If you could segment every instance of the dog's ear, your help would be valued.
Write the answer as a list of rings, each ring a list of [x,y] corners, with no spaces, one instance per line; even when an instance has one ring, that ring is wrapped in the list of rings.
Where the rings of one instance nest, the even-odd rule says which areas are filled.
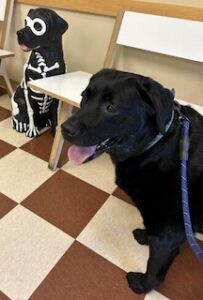
[[[34,11],[34,9],[30,9],[27,15],[28,15]]]
[[[53,30],[54,32],[57,37],[63,35],[68,28],[69,26],[68,24],[63,18],[56,14],[54,14],[54,16],[52,20],[53,24],[52,29],[53,27],[52,35],[53,37]]]
[[[171,119],[174,102],[173,101],[174,97],[174,93],[168,89],[164,88],[162,85],[155,81],[150,78],[146,78],[143,80],[138,84],[139,92],[143,100],[154,108],[155,114],[156,123],[159,130],[162,134],[164,134],[166,125],[170,120]]]

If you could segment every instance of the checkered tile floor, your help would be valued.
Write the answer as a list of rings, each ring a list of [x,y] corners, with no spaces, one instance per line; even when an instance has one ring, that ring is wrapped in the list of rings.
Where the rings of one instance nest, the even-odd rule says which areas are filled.
[[[68,162],[66,155],[68,144],[64,145],[64,150],[60,160],[60,167],[55,173],[46,168],[53,139],[49,131],[37,138],[31,140],[23,134],[16,133],[11,127],[10,112],[10,101],[8,95],[2,95],[0,99],[0,246],[0,299],[25,300],[25,299],[40,300],[134,300],[138,299],[153,300],[203,300],[203,265],[199,263],[189,248],[186,244],[170,269],[165,282],[159,289],[148,294],[139,296],[133,293],[128,287],[125,277],[127,271],[145,271],[148,254],[148,247],[139,245],[133,238],[132,230],[142,225],[142,220],[138,211],[131,203],[127,196],[114,185],[114,169],[109,157],[105,155],[87,164],[80,166],[75,166]]]

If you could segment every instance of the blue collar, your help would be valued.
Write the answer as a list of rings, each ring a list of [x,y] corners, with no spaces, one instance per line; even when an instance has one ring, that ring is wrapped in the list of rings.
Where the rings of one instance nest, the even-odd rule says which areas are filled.
[[[147,146],[144,150],[145,151],[151,148],[152,147],[159,141],[164,137],[164,134],[160,133],[158,133],[155,137]],[[173,109],[171,118],[170,120],[166,125],[165,129],[165,133],[167,133],[173,121],[174,117],[174,111]]]

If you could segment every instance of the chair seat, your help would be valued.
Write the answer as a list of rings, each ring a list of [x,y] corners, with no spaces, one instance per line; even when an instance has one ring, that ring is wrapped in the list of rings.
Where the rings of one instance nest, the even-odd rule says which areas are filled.
[[[75,71],[77,72],[72,72],[59,75],[36,80],[28,82],[28,86],[32,88],[47,94],[53,97],[63,101],[72,105],[78,107],[80,106],[81,98],[81,94],[88,84],[90,79],[92,75],[93,74],[81,71]]]
[[[197,111],[201,114],[203,115],[203,106],[201,105],[194,104],[189,102],[183,101],[185,100],[175,99],[176,100],[181,104],[184,105],[188,105],[195,109]]]
[[[3,58],[14,56],[14,52],[9,51],[2,49],[0,49],[0,59]]]

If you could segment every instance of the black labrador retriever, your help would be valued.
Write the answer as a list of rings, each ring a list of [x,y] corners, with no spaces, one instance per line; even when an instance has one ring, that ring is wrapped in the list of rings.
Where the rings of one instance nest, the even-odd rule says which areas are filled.
[[[181,106],[177,109],[173,93],[154,80],[143,76],[115,70],[105,69],[92,76],[89,84],[82,94],[81,109],[69,118],[62,126],[62,132],[65,139],[74,144],[69,150],[69,159],[78,164],[91,160],[103,152],[109,153],[116,169],[116,182],[132,199],[140,211],[143,218],[145,229],[135,229],[134,234],[135,239],[141,244],[148,244],[150,251],[147,267],[146,274],[131,272],[127,274],[128,284],[137,293],[145,293],[158,286],[164,279],[169,268],[186,238],[184,229],[181,199],[180,164],[180,139],[181,121],[180,114],[184,114],[191,122],[190,137],[190,143],[188,169],[188,182],[191,217],[194,231],[203,232],[203,116],[189,106]]]

